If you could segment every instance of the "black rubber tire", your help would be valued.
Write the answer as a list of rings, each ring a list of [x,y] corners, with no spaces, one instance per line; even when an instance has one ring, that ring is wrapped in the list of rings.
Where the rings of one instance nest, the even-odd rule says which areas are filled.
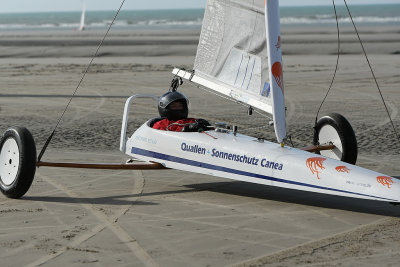
[[[20,165],[16,166],[17,170],[14,181],[10,184],[5,184],[1,176],[0,177],[0,189],[2,193],[6,196],[10,198],[21,198],[29,189],[33,181],[36,169],[36,148],[34,140],[32,134],[26,128],[20,127],[14,127],[8,129],[3,135],[0,142],[0,153],[7,153],[7,151],[3,151],[3,146],[5,142],[9,139],[14,139],[17,144],[19,153],[19,164]],[[11,165],[11,159],[10,162]]]
[[[358,149],[356,137],[353,128],[345,117],[337,113],[331,113],[322,117],[317,121],[316,128],[314,134],[314,145],[320,144],[320,132],[323,126],[329,125],[335,129],[338,136],[339,136],[342,147],[342,152],[340,160],[347,163],[351,164],[355,164],[357,160]]]

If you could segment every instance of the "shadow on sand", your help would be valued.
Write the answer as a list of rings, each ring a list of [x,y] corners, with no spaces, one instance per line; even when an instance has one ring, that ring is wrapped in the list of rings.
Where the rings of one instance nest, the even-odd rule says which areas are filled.
[[[58,203],[73,203],[82,204],[105,205],[159,205],[155,202],[150,202],[138,200],[129,200],[129,198],[138,198],[148,196],[170,195],[182,193],[195,192],[200,190],[194,189],[184,189],[182,190],[176,190],[157,192],[144,193],[138,194],[121,195],[98,197],[72,197],[64,196],[66,197],[43,196],[25,196],[21,199],[31,201],[38,201]]]
[[[244,182],[232,181],[234,182],[222,182],[185,185],[186,187],[195,189],[199,191],[204,190],[232,195],[242,196],[262,199],[310,206],[348,211],[372,214],[395,217],[400,217],[400,206],[395,206],[387,202],[360,199],[315,193],[291,189],[282,188],[271,186],[255,184]]]
[[[379,215],[395,217],[400,217],[400,206],[395,206],[387,202],[360,199],[330,195],[276,187],[235,181],[203,183],[184,185],[182,190],[176,190],[123,195],[119,195],[99,197],[75,197],[33,196],[27,196],[23,197],[24,200],[60,203],[71,203],[101,205],[158,205],[158,202],[141,201],[140,197],[181,194],[186,193],[202,191],[207,191],[267,200],[318,207]],[[128,198],[140,198],[137,200],[131,200]],[[394,176],[399,179],[399,176]]]

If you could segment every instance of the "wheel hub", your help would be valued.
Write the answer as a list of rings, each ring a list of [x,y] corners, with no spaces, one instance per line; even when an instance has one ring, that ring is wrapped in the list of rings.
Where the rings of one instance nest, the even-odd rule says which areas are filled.
[[[330,125],[324,125],[321,129],[319,133],[319,141],[322,145],[323,144],[331,142],[336,147],[332,150],[325,150],[320,152],[321,155],[339,160],[340,160],[342,156],[343,150],[342,144],[339,136],[335,128]]]
[[[4,142],[0,152],[0,178],[3,184],[7,186],[11,185],[16,179],[19,167],[19,157],[20,155],[18,145],[15,139],[9,138]]]

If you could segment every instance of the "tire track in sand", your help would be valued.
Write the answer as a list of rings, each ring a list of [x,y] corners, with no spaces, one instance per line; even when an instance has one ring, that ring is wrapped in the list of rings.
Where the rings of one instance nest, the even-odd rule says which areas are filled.
[[[385,217],[368,224],[359,226],[349,230],[319,239],[308,242],[272,253],[258,257],[247,260],[239,263],[232,264],[231,267],[242,267],[275,265],[277,264],[280,266],[289,266],[294,264],[290,262],[284,262],[305,255],[311,254],[315,251],[321,248],[330,246],[330,245],[344,242],[350,240],[358,239],[358,236],[374,230],[378,228],[382,225],[389,224],[393,224],[394,220],[396,224],[397,219],[393,219]],[[307,263],[312,266],[313,262],[308,262]],[[299,263],[295,264],[299,266]]]
[[[144,249],[140,246],[136,240],[132,237],[122,228],[116,223],[121,216],[125,214],[138,198],[138,196],[131,200],[133,203],[129,205],[125,205],[125,207],[121,209],[113,216],[108,217],[100,211],[96,210],[90,202],[84,203],[77,203],[95,216],[101,223],[73,240],[66,245],[58,249],[56,253],[44,256],[26,266],[39,266],[47,263],[53,259],[61,255],[68,250],[69,247],[77,246],[104,230],[105,228],[109,228],[122,243],[126,245],[145,266],[159,266]],[[62,185],[54,181],[50,178],[40,173],[37,173],[43,180],[66,194],[72,198],[79,198],[80,196]],[[141,196],[144,186],[144,179],[141,171],[135,171],[133,172],[136,183],[134,183],[132,194]]]

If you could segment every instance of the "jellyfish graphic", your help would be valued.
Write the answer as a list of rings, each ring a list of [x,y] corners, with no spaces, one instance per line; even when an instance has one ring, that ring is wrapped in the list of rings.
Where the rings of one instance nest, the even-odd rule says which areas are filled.
[[[325,167],[324,168],[323,163],[326,159],[325,158],[317,157],[311,157],[313,158],[308,158],[306,161],[306,166],[311,170],[312,174],[316,173],[317,174],[317,178],[320,179],[319,175]]]
[[[350,169],[349,169],[345,166],[337,166],[335,169],[339,172],[343,172],[350,173]]]
[[[284,93],[283,76],[282,70],[282,66],[280,62],[278,61],[274,63],[271,69],[271,71],[274,77],[276,82],[281,89],[282,91],[282,93]]]
[[[394,184],[394,183],[391,177],[383,176],[378,176],[377,179],[377,181],[383,185],[383,186],[387,186],[389,189],[391,185]]]

